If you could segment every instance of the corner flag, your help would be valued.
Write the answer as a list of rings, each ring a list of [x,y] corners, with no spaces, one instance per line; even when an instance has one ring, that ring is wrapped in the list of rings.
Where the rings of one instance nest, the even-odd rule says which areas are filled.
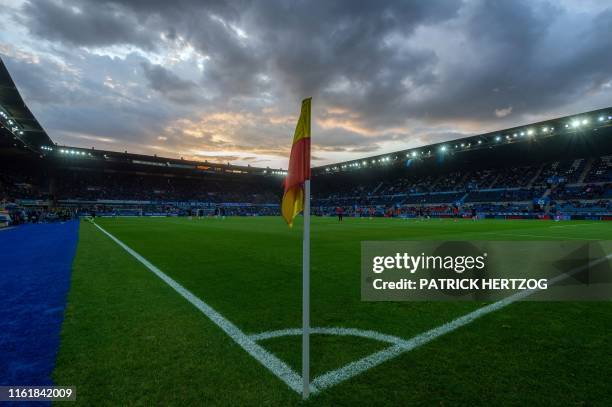
[[[287,177],[285,178],[284,187],[284,194],[281,207],[282,215],[290,227],[292,227],[294,218],[304,209],[304,185],[305,181],[310,179],[310,133],[311,128],[310,124],[311,114],[311,98],[307,98],[302,101],[301,113],[295,131],[291,151]]]
[[[301,113],[295,130],[287,176],[284,185],[284,194],[281,206],[282,215],[290,227],[292,227],[295,216],[303,211],[304,215],[302,273],[303,280],[302,311],[303,320],[302,347],[302,364],[303,398],[308,398],[310,391],[309,366],[309,357],[310,351],[309,342],[310,320],[309,304],[310,298],[310,158],[311,114],[311,97],[302,101]]]

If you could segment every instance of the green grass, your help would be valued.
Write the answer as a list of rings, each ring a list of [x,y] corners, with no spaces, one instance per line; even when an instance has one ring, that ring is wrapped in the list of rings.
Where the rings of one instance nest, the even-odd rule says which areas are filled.
[[[200,312],[88,222],[82,223],[54,380],[59,385],[76,385],[79,405],[301,405],[300,397],[258,363]],[[512,305],[312,397],[306,404],[321,405],[432,405],[551,404],[612,405],[612,303],[557,303],[525,302]],[[97,219],[99,224],[248,333],[301,327],[301,225],[289,230],[279,218],[239,218],[191,220],[179,218],[127,219]],[[333,219],[314,218],[312,228],[312,326],[359,328],[409,338],[483,306],[479,302],[454,303],[364,302],[360,300],[360,241],[365,240],[476,240],[542,240],[611,239],[610,224],[589,222],[493,221],[413,221],[394,219],[347,219],[340,225]],[[382,343],[351,337],[312,336],[312,371],[315,376],[385,347]],[[300,372],[300,337],[282,337],[260,343]]]

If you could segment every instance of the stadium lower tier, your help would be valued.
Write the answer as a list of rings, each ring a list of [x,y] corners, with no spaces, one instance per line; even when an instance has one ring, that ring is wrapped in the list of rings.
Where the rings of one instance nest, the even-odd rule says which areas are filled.
[[[392,201],[366,205],[345,199],[339,205],[336,201],[332,204],[326,199],[320,200],[314,199],[312,203],[312,212],[313,216],[374,217],[386,217],[428,219],[433,218],[512,219],[595,220],[612,220],[612,198],[594,200],[577,200],[555,201],[543,199],[532,201],[510,202],[449,203],[399,204]],[[203,217],[248,216],[280,216],[280,208],[278,203],[258,204],[231,202],[222,203],[200,202],[159,202],[124,200],[107,201],[101,202],[72,200],[59,202],[54,205],[47,201],[33,200],[19,200],[2,205],[4,210],[0,212],[0,222],[4,226],[27,223],[63,221],[78,217],[157,217],[180,216]]]

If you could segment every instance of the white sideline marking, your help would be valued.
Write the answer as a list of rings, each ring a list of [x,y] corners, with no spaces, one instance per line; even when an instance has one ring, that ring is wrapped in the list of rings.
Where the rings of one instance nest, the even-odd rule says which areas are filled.
[[[171,278],[147,260],[97,224],[92,222],[95,226],[126,251],[140,262],[183,297],[197,308],[228,335],[232,339],[247,352],[280,379],[287,384],[290,388],[298,393],[302,392],[302,378],[285,363],[259,345],[252,339],[232,323],[177,282]],[[316,386],[311,383],[311,392],[316,392]]]
[[[394,345],[356,361],[352,362],[341,368],[326,373],[314,379],[312,383],[318,390],[315,392],[318,392],[353,377],[369,369],[429,342],[439,337],[466,325],[483,316],[503,308],[519,300],[527,297],[539,291],[536,289],[521,291],[494,303],[483,307],[431,330],[427,331],[400,344]],[[609,255],[563,274],[561,274],[549,280],[549,285],[555,284],[583,270],[588,267],[596,265],[612,258],[612,254]]]

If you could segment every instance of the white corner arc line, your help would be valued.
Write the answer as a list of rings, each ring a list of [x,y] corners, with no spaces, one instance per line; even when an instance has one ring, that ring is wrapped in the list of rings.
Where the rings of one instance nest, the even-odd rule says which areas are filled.
[[[351,336],[365,338],[397,345],[408,343],[405,339],[396,336],[383,334],[376,331],[337,327],[328,328],[320,327],[313,327],[309,329],[311,334],[318,335]],[[285,329],[272,331],[268,331],[256,334],[249,335],[249,337],[255,341],[261,341],[286,336],[297,336],[302,335],[302,328],[292,328],[290,329]]]
[[[399,344],[391,346],[385,349],[348,364],[341,368],[326,373],[315,378],[311,383],[317,388],[317,392],[338,384],[376,366],[427,343],[439,337],[466,325],[483,316],[503,308],[517,301],[527,297],[539,291],[537,288],[518,292],[494,303],[480,308],[472,312],[425,332]],[[612,258],[612,253],[604,257],[557,276],[549,280],[549,285],[555,284],[566,279],[588,267],[596,265]]]
[[[117,244],[136,259],[198,309],[249,354],[295,391],[300,394],[302,390],[302,378],[284,362],[263,348],[231,322],[222,316],[222,315],[163,272],[139,254],[94,222],[90,222]],[[315,385],[311,384],[311,392],[316,392],[317,390]]]

